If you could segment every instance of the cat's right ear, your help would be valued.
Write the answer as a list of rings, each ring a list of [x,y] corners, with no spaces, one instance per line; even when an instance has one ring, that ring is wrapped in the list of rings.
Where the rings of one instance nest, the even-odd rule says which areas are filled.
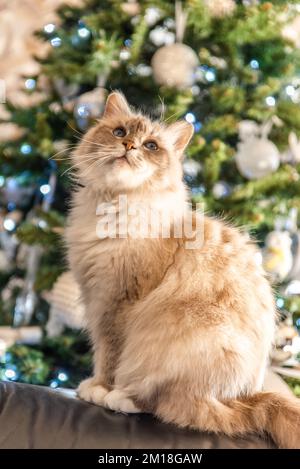
[[[130,109],[129,105],[126,99],[122,93],[118,92],[114,92],[110,93],[107,99],[103,116],[106,117],[120,117],[120,115],[130,116],[132,113]]]

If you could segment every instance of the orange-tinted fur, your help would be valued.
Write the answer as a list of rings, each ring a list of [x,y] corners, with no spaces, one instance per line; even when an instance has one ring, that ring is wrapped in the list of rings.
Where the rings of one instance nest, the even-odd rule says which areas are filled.
[[[256,262],[256,249],[246,235],[220,221],[203,217],[203,244],[196,249],[186,249],[184,238],[131,239],[99,239],[96,233],[96,208],[99,202],[114,202],[119,194],[126,194],[130,202],[139,201],[170,213],[183,220],[186,215],[186,192],[182,179],[181,161],[184,150],[192,135],[192,127],[183,121],[169,126],[158,123],[132,111],[121,94],[113,92],[108,99],[103,118],[86,134],[74,155],[75,166],[82,186],[75,192],[66,236],[71,268],[79,282],[86,309],[86,324],[93,342],[94,356],[94,375],[79,385],[79,397],[117,411],[132,412],[144,411],[151,412],[164,421],[188,427],[233,435],[268,431],[280,447],[300,448],[300,405],[297,400],[262,391],[265,370],[274,333],[275,309],[272,292],[262,269]],[[116,137],[113,133],[118,126],[125,127],[126,137]],[[150,151],[144,145],[148,140],[157,142],[158,150]]]

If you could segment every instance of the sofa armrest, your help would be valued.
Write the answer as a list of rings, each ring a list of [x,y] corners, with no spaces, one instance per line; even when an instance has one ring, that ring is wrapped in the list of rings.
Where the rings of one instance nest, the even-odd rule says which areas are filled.
[[[97,406],[75,399],[68,397],[61,392],[38,386],[7,382],[0,382],[0,449],[17,448],[58,448],[75,449],[79,448],[100,449],[146,449],[157,448],[172,449],[179,448],[183,449],[230,448],[270,448],[275,447],[270,440],[251,435],[246,438],[231,438],[221,435],[214,435],[206,433],[179,429],[171,425],[164,424],[149,415],[141,414],[127,415],[114,413]]]

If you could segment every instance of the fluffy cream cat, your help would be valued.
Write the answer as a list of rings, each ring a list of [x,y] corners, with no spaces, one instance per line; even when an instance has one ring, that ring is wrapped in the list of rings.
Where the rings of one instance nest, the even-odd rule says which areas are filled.
[[[92,339],[94,354],[94,375],[80,384],[78,394],[83,399],[116,411],[127,412],[150,412],[165,422],[172,422],[180,426],[235,435],[250,432],[269,432],[279,447],[300,448],[300,405],[297,399],[287,398],[275,393],[262,392],[263,379],[274,332],[275,310],[272,292],[261,268],[256,262],[256,249],[247,236],[215,219],[193,215],[193,235],[175,236],[176,227],[183,225],[190,212],[182,179],[182,158],[184,150],[193,134],[193,127],[185,122],[168,125],[150,120],[146,117],[132,111],[121,93],[112,93],[108,98],[103,117],[83,138],[73,157],[81,187],[75,192],[66,235],[70,265],[79,283],[86,310],[87,328]],[[156,237],[143,236],[141,226],[150,225],[144,218],[133,235],[123,222],[127,215],[131,221],[134,217],[128,208],[139,202],[145,213],[149,207],[163,220]],[[102,208],[107,207],[121,217],[115,226],[124,232],[113,237],[99,229],[99,222],[108,220]],[[164,238],[163,233],[168,218],[172,219],[170,236]],[[125,196],[128,204],[126,210],[120,206],[120,195]],[[201,240],[188,250],[187,240]]]

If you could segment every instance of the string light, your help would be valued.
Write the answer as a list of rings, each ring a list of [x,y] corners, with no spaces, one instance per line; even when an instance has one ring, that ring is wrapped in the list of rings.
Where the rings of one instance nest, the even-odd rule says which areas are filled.
[[[56,27],[53,23],[48,23],[50,24],[46,24],[44,27],[44,31],[48,34],[52,34],[55,31]]]
[[[250,62],[250,67],[253,69],[259,69],[259,63],[256,59],[252,59]]]
[[[20,148],[21,153],[26,155],[31,153],[32,149],[31,145],[26,143],[23,143]]]
[[[50,185],[48,184],[44,184],[40,186],[40,192],[44,195],[46,195],[50,193],[51,189]]]
[[[50,42],[52,46],[56,48],[56,47],[60,47],[62,42],[62,41],[59,37],[56,37],[52,38]]]
[[[8,231],[13,231],[15,229],[16,225],[15,221],[10,218],[6,218],[3,223],[4,228]]]
[[[33,90],[35,88],[36,84],[36,80],[31,78],[27,79],[26,78],[25,84],[25,88],[29,90]]]
[[[267,96],[265,100],[267,105],[271,107],[274,106],[275,106],[276,102],[275,98],[272,96]]]
[[[185,120],[189,123],[194,124],[196,122],[196,118],[194,114],[190,112],[185,115]]]

